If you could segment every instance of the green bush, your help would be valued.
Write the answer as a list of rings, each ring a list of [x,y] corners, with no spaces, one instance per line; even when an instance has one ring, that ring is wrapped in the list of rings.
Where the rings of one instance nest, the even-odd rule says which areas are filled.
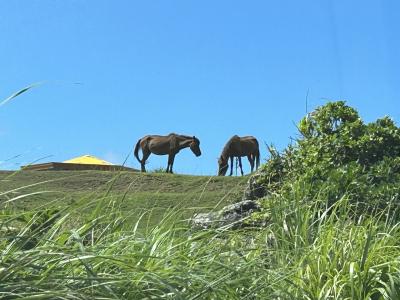
[[[270,148],[271,158],[262,168],[260,182],[268,192],[283,193],[290,188],[293,181],[302,181],[307,188],[302,192],[310,199],[314,199],[316,194],[324,189],[326,197],[326,205],[330,206],[345,195],[356,208],[358,213],[360,208],[364,212],[386,207],[390,201],[397,204],[399,202],[400,186],[400,130],[388,116],[369,124],[364,124],[356,110],[348,106],[342,101],[329,103],[317,109],[302,119],[298,125],[300,136],[295,144],[288,147],[281,154]]]

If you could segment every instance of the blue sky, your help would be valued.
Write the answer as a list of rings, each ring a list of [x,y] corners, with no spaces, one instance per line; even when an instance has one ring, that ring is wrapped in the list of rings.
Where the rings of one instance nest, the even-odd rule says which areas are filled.
[[[17,169],[21,165],[49,156],[41,161],[62,161],[79,155],[90,154],[118,163],[123,161],[139,138],[147,134],[166,134],[174,132],[200,137],[203,155],[197,159],[188,149],[178,153],[174,167],[175,172],[193,174],[216,174],[217,158],[226,140],[233,135],[253,135],[259,138],[263,160],[268,155],[264,143],[273,144],[282,150],[297,133],[295,125],[306,112],[305,101],[307,93],[309,110],[330,100],[345,100],[357,109],[366,122],[389,114],[397,123],[400,119],[399,101],[400,97],[400,2],[394,1],[173,1],[25,0],[27,1],[0,1],[0,100],[32,83],[45,81],[41,85],[0,107],[0,169]],[[167,158],[151,155],[147,169],[166,167]],[[127,165],[139,168],[139,163],[130,156]]]

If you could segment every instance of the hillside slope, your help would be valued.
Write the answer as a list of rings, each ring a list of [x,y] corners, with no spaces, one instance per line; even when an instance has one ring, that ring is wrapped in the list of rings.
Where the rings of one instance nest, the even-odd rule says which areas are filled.
[[[39,210],[50,207],[59,209],[79,203],[85,203],[85,208],[87,212],[97,204],[99,199],[106,198],[108,202],[113,200],[120,207],[122,212],[129,215],[133,220],[139,217],[142,213],[151,211],[151,223],[157,223],[168,209],[175,208],[181,209],[183,218],[192,216],[195,212],[206,211],[240,200],[247,177],[225,177],[176,175],[156,173],[109,172],[103,171],[22,171],[18,172],[0,171],[0,203],[21,211],[31,210]],[[80,210],[77,215],[84,215]]]

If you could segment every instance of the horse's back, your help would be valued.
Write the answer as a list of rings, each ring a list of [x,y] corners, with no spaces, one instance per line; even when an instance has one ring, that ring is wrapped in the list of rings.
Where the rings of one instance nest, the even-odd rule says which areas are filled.
[[[171,133],[167,135],[147,135],[141,138],[142,141],[149,141],[151,140],[160,141],[162,142],[170,139],[177,134]]]
[[[259,149],[259,144],[257,140],[254,136],[245,136],[240,138],[240,148],[243,156],[245,156],[251,154],[255,154]]]
[[[255,142],[258,144],[258,143],[257,139],[253,136],[244,136],[240,138],[242,141],[246,141]]]
[[[170,136],[172,134],[170,134],[166,136],[164,135],[147,135],[142,138],[143,139],[155,139],[166,138]]]

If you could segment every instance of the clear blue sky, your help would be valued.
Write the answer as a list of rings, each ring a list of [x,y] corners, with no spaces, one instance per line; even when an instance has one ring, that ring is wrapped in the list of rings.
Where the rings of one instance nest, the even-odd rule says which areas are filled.
[[[174,168],[176,173],[216,174],[216,160],[226,140],[234,134],[255,136],[260,140],[263,160],[268,155],[263,142],[282,148],[297,134],[295,125],[305,113],[305,100],[308,89],[309,110],[328,101],[343,99],[358,109],[365,121],[372,121],[385,115],[391,115],[397,123],[400,119],[400,1],[333,1],[175,1],[25,0],[27,1],[0,1],[0,100],[31,83],[46,81],[43,85],[31,90],[0,108],[0,169],[13,169],[40,158],[52,155],[41,162],[60,161],[84,154],[92,154],[115,163],[121,163],[139,138],[147,134],[166,134],[173,132],[199,136],[203,156],[197,158],[187,149],[178,154]],[[147,168],[166,167],[167,157],[151,156]],[[131,156],[126,164],[138,168],[138,162]]]

